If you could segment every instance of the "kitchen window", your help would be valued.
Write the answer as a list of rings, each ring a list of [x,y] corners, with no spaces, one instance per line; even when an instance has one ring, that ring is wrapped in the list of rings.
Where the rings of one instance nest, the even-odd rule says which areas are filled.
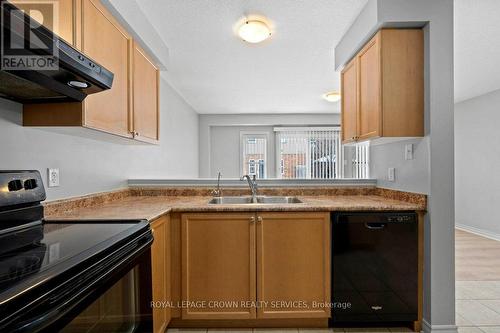
[[[342,151],[340,135],[340,127],[312,127],[282,128],[275,128],[277,148],[276,146],[277,161],[280,161],[277,172],[277,177],[285,179],[329,179],[342,178]]]
[[[344,156],[344,149],[347,149],[341,143],[340,127],[336,126],[324,127],[274,127],[274,135],[270,138],[269,132],[240,132],[240,174],[254,175],[259,179],[271,177],[281,179],[338,179],[344,177],[344,168],[348,176],[357,179],[369,179],[369,156],[370,148],[368,143],[360,143],[349,147]],[[348,158],[344,167],[344,158]]]
[[[242,174],[254,175],[258,178],[262,179],[267,177],[267,134],[263,133],[246,133],[242,132],[240,135],[241,153],[241,165]]]

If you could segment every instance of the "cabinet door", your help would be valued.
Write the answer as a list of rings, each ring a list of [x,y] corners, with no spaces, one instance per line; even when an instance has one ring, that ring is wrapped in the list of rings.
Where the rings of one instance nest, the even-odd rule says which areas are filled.
[[[258,213],[257,234],[257,301],[263,305],[257,311],[257,318],[327,318],[331,315],[329,308],[321,305],[328,305],[330,298],[330,213]]]
[[[381,136],[382,134],[381,80],[380,36],[380,32],[362,49],[358,56],[359,68],[359,116],[358,120],[359,140]]]
[[[168,275],[167,244],[169,244],[167,236],[169,235],[168,230],[168,217],[163,217],[153,222],[151,226],[154,238],[154,241],[151,248],[152,286],[152,291],[153,301],[161,301],[159,302],[169,301],[168,296],[168,286],[167,279]],[[153,308],[153,332],[164,332],[168,323],[168,314],[166,308]]]
[[[158,70],[145,53],[136,43],[134,43],[133,58],[133,123],[134,135],[136,139],[146,141],[159,141],[159,102],[158,95],[159,83]]]
[[[131,42],[131,38],[106,10],[98,0],[82,0],[82,49],[88,56],[115,74],[111,89],[88,96],[85,100],[85,109],[84,122],[86,126],[119,135],[131,137],[129,126],[129,86],[130,82],[129,65]]]
[[[189,306],[182,309],[182,319],[244,319],[255,318],[255,266],[255,229],[254,214],[246,213],[224,213],[222,214],[183,214],[182,219],[182,301]]]
[[[75,35],[76,4],[76,0],[58,0],[53,2],[56,6],[53,7],[53,13],[58,13],[57,20],[53,20],[49,15],[44,15],[44,9],[47,8],[47,2],[38,2],[31,0],[16,0],[12,3],[17,7],[25,11],[29,15],[32,13],[38,13],[32,16],[35,20],[39,20],[43,24],[50,29],[56,34],[70,44],[75,44],[74,33]],[[43,17],[38,14],[41,13]]]
[[[355,141],[358,134],[357,124],[358,122],[358,68],[357,58],[355,58],[344,69],[341,74],[341,92],[342,96],[341,103],[342,139],[343,143]]]

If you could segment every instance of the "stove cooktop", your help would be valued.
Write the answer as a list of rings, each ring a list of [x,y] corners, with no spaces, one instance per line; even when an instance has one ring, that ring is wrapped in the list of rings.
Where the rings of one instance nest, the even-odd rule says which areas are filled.
[[[53,222],[44,220],[44,208],[41,203],[46,197],[41,176],[38,171],[0,171],[0,314],[0,332],[20,331],[27,332],[43,330],[66,325],[62,317],[76,315],[80,306],[85,306],[87,301],[92,301],[108,288],[108,284],[119,278],[125,270],[143,260],[148,266],[148,251],[153,241],[153,236],[147,220],[125,220],[77,221]]]
[[[138,226],[139,221],[101,221],[77,222],[54,223],[48,222],[6,234],[0,235],[0,302],[4,299],[3,295],[7,292],[11,292],[15,289],[22,290],[23,286],[28,287],[47,277],[45,273],[51,271],[53,275],[59,270],[65,270],[72,264],[67,262],[72,260],[73,264],[80,263],[93,256],[97,253],[129,234],[131,229]]]

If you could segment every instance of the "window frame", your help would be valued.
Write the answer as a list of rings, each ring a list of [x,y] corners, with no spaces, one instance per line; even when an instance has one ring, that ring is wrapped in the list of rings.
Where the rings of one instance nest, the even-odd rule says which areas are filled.
[[[266,140],[264,157],[265,155],[264,166],[264,175],[263,179],[268,178],[269,172],[270,157],[269,154],[269,133],[265,131],[240,131],[240,143],[239,156],[240,154],[239,162],[240,160],[239,167],[240,172],[243,176],[244,165],[249,163],[245,161],[243,156],[244,150],[244,138],[248,136],[253,136],[257,138],[262,138]],[[258,167],[258,159],[256,159],[255,164],[256,172]]]

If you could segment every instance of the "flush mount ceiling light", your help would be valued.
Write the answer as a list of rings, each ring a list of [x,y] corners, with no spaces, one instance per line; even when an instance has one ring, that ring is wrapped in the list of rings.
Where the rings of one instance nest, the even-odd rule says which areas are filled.
[[[331,91],[331,92],[326,93],[322,96],[326,101],[331,102],[337,102],[341,99],[341,95],[339,92],[335,91]]]
[[[249,43],[259,43],[267,39],[271,36],[271,30],[267,24],[261,20],[253,19],[251,20],[247,20],[239,27],[238,31],[238,35],[245,41]]]

